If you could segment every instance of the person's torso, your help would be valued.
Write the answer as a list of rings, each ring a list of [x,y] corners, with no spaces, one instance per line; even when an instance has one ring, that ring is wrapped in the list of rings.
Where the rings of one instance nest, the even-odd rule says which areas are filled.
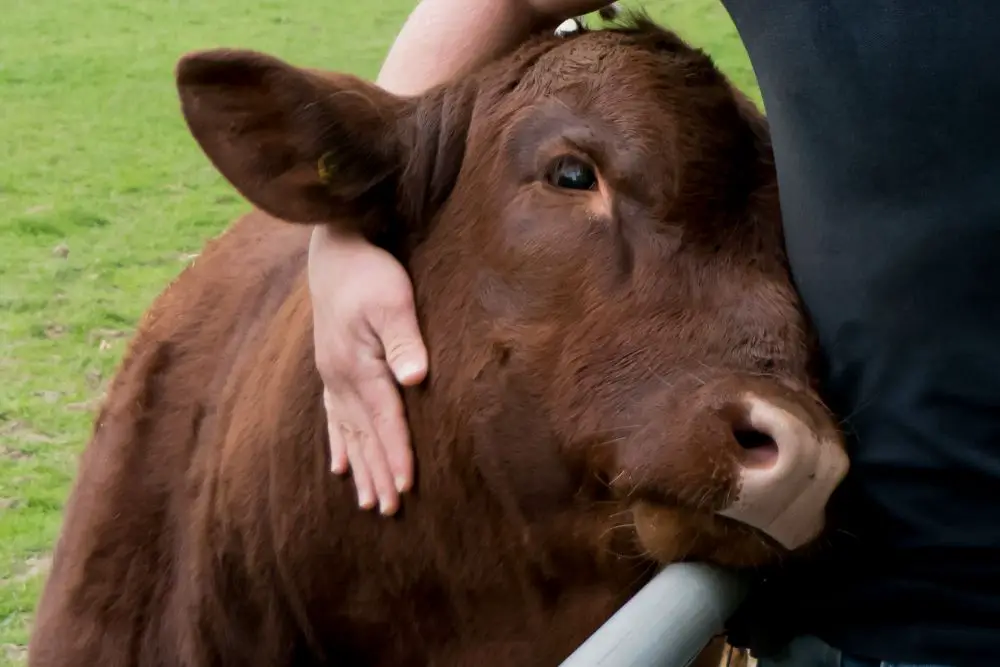
[[[792,586],[802,598],[793,613],[847,651],[883,651],[888,659],[952,663],[1000,646],[1000,1],[954,0],[724,0],[754,65],[771,125],[789,255],[795,280],[824,349],[826,397],[848,429],[852,470],[833,507],[837,529],[828,564],[808,570],[809,584]]]

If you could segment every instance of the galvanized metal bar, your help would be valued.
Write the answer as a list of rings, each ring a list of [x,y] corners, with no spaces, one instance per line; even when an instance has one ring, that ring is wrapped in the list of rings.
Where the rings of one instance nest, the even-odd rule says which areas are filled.
[[[687,667],[714,636],[724,630],[724,624],[742,601],[747,592],[746,581],[734,573],[712,566],[695,563],[677,563],[665,567],[566,660],[560,667]]]

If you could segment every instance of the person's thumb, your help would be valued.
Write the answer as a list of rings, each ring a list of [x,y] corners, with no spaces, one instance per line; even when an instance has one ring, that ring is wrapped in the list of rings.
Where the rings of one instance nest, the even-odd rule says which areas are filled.
[[[419,384],[426,376],[428,364],[428,354],[420,332],[413,304],[411,300],[405,305],[385,313],[382,329],[374,331],[380,339],[384,348],[386,360],[397,382],[403,385]]]

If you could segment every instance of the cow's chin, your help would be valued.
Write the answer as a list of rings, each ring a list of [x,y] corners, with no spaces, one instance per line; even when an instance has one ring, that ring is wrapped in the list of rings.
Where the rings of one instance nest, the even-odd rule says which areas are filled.
[[[682,561],[700,561],[737,569],[762,567],[776,563],[788,557],[791,553],[758,529],[710,512],[677,506],[669,506],[638,501],[632,509],[638,543],[646,556],[664,564]]]

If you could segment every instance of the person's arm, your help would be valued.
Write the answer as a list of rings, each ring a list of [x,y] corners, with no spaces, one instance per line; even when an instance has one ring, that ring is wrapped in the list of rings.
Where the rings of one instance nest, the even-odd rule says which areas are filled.
[[[393,257],[360,237],[338,233],[321,224],[314,229],[309,250],[309,281],[314,313],[314,337],[317,365],[325,386],[324,401],[328,417],[332,467],[335,472],[352,471],[361,508],[372,508],[377,502],[383,515],[397,511],[400,494],[412,485],[413,463],[403,405],[393,379],[404,385],[418,384],[427,374],[428,356],[418,328],[411,283],[404,269]],[[612,4],[606,0],[423,0],[412,12],[390,50],[376,82],[391,93],[407,96],[418,94],[511,51],[537,30]]]
[[[488,62],[512,50],[519,45],[533,32],[548,27],[553,29],[565,19],[598,10],[613,3],[603,0],[422,0],[410,15],[390,50],[376,81],[382,88],[400,95],[415,95]]]

